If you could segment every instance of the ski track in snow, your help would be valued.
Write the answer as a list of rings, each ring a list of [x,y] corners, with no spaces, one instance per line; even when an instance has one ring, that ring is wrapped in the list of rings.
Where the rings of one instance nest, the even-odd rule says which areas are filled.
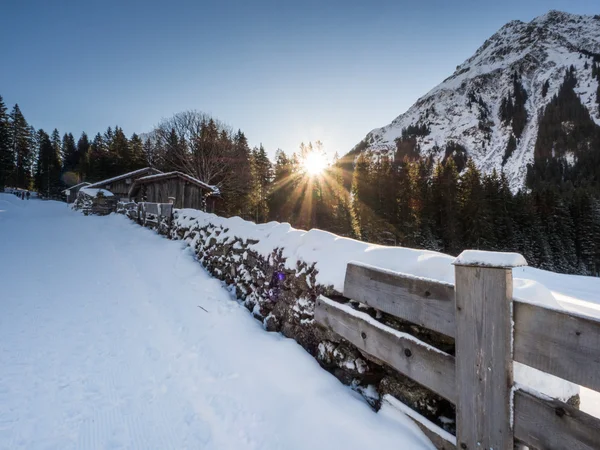
[[[404,415],[399,422],[374,413],[360,397],[318,366],[317,362],[293,341],[265,331],[257,321],[202,269],[182,243],[169,241],[121,216],[85,217],[56,202],[22,201],[11,195],[0,193],[0,449],[81,449],[295,449],[342,448],[346,449],[383,448],[434,449],[421,432]]]

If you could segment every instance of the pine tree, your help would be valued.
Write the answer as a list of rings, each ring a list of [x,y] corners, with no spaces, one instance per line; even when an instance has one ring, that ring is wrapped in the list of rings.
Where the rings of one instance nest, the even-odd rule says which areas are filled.
[[[238,130],[233,139],[232,148],[231,168],[232,174],[229,189],[230,206],[228,211],[229,215],[238,215],[245,216],[248,212],[248,203],[252,186],[251,157],[251,152],[246,137],[242,131]],[[271,211],[270,202],[269,203],[269,211]]]
[[[437,251],[442,250],[442,243],[440,238],[435,233],[436,206],[433,201],[432,184],[431,180],[432,176],[433,161],[429,158],[421,158],[415,166],[411,170],[410,175],[413,188],[413,214],[416,218],[417,222],[417,231],[415,237],[417,246],[428,249]]]
[[[578,268],[577,273],[594,276],[598,276],[600,269],[600,261],[595,257],[600,251],[600,215],[596,216],[594,209],[594,200],[590,194],[583,189],[579,189],[575,194],[573,204],[573,215],[576,239],[575,240],[578,263]]]
[[[88,181],[98,181],[109,178],[111,169],[106,141],[100,133],[98,133],[91,144],[89,152],[89,164],[88,162],[89,170]]]
[[[410,173],[412,164],[408,158],[404,158],[400,161],[396,161],[394,165],[395,187],[396,218],[396,227],[398,231],[400,245],[410,247],[416,245],[416,219],[413,213],[412,204],[414,200],[414,192],[410,177]]]
[[[185,151],[184,153],[185,142],[179,138],[174,128],[171,129],[164,143],[164,149],[162,153],[162,159],[161,169],[166,172],[177,171],[177,170],[182,171],[185,166]]]
[[[443,165],[438,163],[435,169],[432,182],[432,205],[435,210],[435,234],[441,238],[444,252],[452,254],[456,254],[460,249],[459,245],[458,206],[458,173],[453,159],[449,158]]]
[[[546,80],[542,87],[542,92],[541,90],[542,97],[544,97],[545,98],[548,92],[550,86],[549,84],[549,80]]]
[[[353,220],[350,201],[350,197],[349,193],[344,186],[344,168],[336,152],[334,156],[331,168],[328,172],[328,178],[326,178],[330,183],[333,195],[332,201],[333,207],[333,222],[331,226],[330,231],[342,236],[355,237],[352,228]]]
[[[272,168],[264,147],[260,144],[259,148],[255,148],[252,153],[251,165],[252,181],[252,191],[250,202],[253,212],[254,220],[258,223],[266,222],[269,213],[268,206],[268,202],[269,190],[272,178],[271,174]]]
[[[285,152],[279,149],[275,155],[275,160],[273,168],[273,180],[268,200],[270,220],[293,223],[296,219],[293,217],[294,201],[293,194],[296,187],[296,182],[299,178],[293,176],[293,170],[291,161],[285,153]]]
[[[35,182],[37,190],[44,198],[58,198],[62,189],[61,176],[61,168],[59,148],[50,136],[42,130],[37,133],[38,151],[38,157],[36,167],[36,173]]]
[[[89,175],[90,168],[89,161],[89,151],[91,145],[89,141],[88,136],[85,132],[83,132],[77,143],[77,159],[78,163],[75,169],[79,175],[81,180],[85,180]]]
[[[80,175],[76,172],[79,164],[79,156],[73,135],[70,133],[64,133],[62,141],[62,145],[63,165],[62,169],[63,173],[63,179],[66,185],[71,186],[80,182]]]
[[[120,174],[129,172],[133,170],[132,168],[134,163],[129,142],[121,127],[116,126],[114,132],[113,138],[109,147],[109,153],[111,161],[111,165],[112,171],[111,176],[116,176]]]
[[[148,166],[145,156],[143,143],[140,137],[135,133],[131,137],[129,141],[130,153],[131,157],[129,169],[133,171],[133,170],[137,170]]]
[[[8,185],[15,168],[15,156],[13,147],[10,140],[11,134],[10,124],[7,109],[1,96],[0,97],[0,191],[4,190],[4,186]]]
[[[367,152],[362,152],[356,160],[353,174],[352,189],[352,209],[354,221],[353,227],[355,235],[360,239],[367,241],[370,236],[370,228],[369,226],[372,221],[372,213],[368,205],[373,203],[373,187],[371,184],[370,172],[371,154]]]
[[[144,157],[149,166],[158,168],[163,170],[163,162],[162,157],[159,150],[153,141],[148,136],[143,144]]]
[[[471,159],[468,159],[466,169],[460,178],[460,183],[458,193],[459,200],[460,234],[460,247],[470,249],[489,249],[489,237],[492,233],[491,227],[489,221],[489,214],[485,200],[481,179],[481,174]]]
[[[10,140],[16,160],[16,166],[13,174],[13,178],[11,184],[20,188],[29,189],[32,181],[32,171],[34,159],[34,154],[32,142],[33,137],[31,131],[17,103],[13,109],[10,116]]]

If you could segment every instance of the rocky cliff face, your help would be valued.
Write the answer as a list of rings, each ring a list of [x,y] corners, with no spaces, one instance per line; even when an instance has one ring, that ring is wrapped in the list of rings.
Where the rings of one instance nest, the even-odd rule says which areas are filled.
[[[463,159],[469,156],[482,171],[503,170],[508,175],[512,189],[523,187],[527,164],[534,160],[536,142],[540,131],[540,121],[546,107],[565,82],[566,71],[573,71],[576,81],[574,91],[596,125],[600,125],[600,77],[596,68],[600,60],[600,16],[582,16],[552,11],[527,23],[512,21],[504,26],[481,46],[473,56],[457,67],[456,72],[420,99],[406,112],[384,127],[372,130],[353,152],[370,149],[376,152],[390,152],[398,150],[409,155],[430,155],[439,160],[454,154]],[[565,120],[561,125],[568,135],[571,124]],[[566,154],[567,161],[577,155]]]

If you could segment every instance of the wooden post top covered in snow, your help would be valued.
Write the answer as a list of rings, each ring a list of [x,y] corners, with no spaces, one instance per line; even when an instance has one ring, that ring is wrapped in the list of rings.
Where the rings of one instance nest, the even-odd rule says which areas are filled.
[[[456,372],[457,406],[457,442],[460,449],[482,449],[513,450],[514,444],[512,417],[513,372],[512,317],[512,303],[513,289],[512,268],[527,265],[521,254],[466,250],[454,260],[455,270]]]
[[[527,263],[524,257],[518,253],[498,252],[494,252],[475,250],[465,250],[451,263],[456,266],[488,267],[491,268],[510,268],[527,266]]]

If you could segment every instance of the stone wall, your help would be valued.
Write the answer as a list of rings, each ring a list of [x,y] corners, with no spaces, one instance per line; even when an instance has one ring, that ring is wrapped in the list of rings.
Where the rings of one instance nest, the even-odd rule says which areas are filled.
[[[336,335],[314,323],[315,298],[322,294],[341,302],[349,302],[331,286],[320,285],[317,281],[317,270],[314,262],[297,261],[295,267],[289,268],[281,248],[275,248],[266,256],[253,249],[258,240],[233,236],[224,225],[208,223],[202,225],[186,216],[186,210],[175,210],[171,228],[166,235],[169,239],[186,241],[204,268],[215,277],[223,281],[228,288],[263,325],[268,332],[280,332],[285,336],[293,339],[317,359],[321,366],[361,394],[377,410],[384,394],[390,394],[447,430],[453,433],[455,412],[453,405],[382,363],[361,352],[354,346],[342,340]],[[453,351],[453,343],[445,338],[376,311],[355,302],[350,302],[352,306],[370,314],[387,325],[412,334],[446,351]],[[117,210],[134,220],[129,208],[121,207]],[[161,231],[155,224],[145,223],[149,227]]]

